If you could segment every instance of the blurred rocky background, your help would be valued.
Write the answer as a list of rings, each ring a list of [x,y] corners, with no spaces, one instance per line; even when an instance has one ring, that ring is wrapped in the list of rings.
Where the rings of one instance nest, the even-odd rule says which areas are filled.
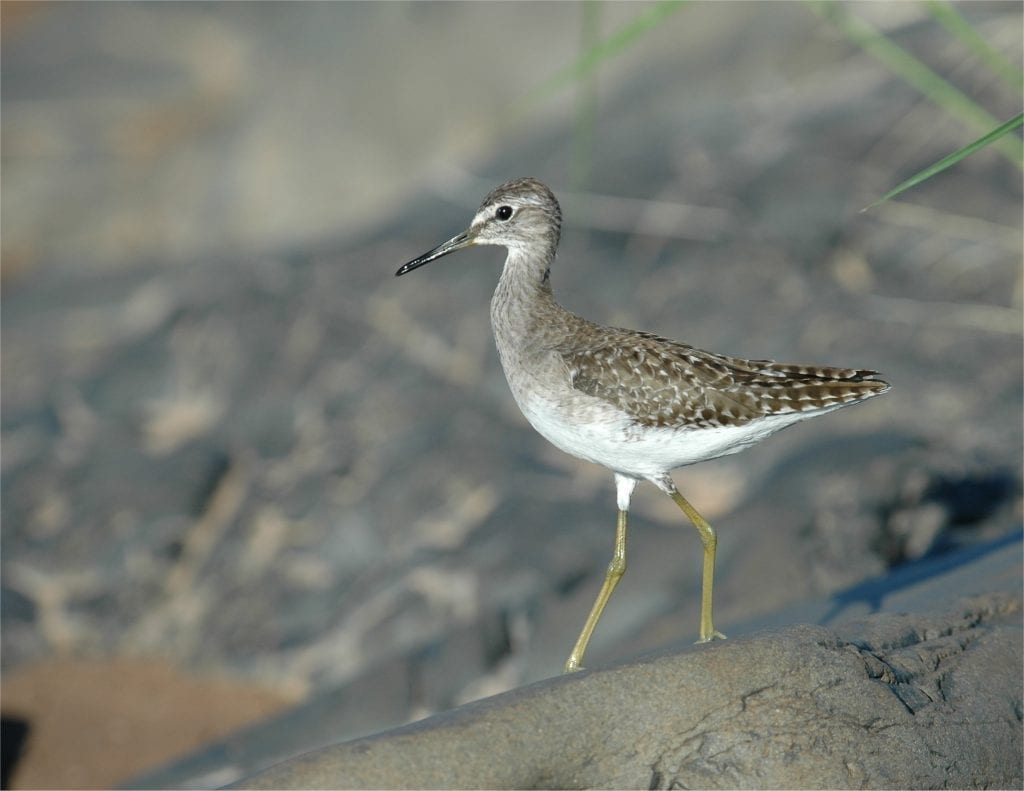
[[[486,191],[511,176],[536,175],[560,195],[566,220],[553,285],[566,306],[604,323],[643,328],[726,354],[880,369],[895,388],[883,398],[793,429],[746,453],[677,472],[678,486],[720,530],[715,623],[730,636],[800,600],[832,595],[843,616],[870,612],[858,585],[961,549],[1019,537],[1021,522],[1022,373],[1021,167],[993,146],[886,205],[859,210],[907,176],[983,134],[942,109],[850,41],[819,6],[797,3],[587,4],[355,3],[321,4],[2,4],[2,648],[5,786],[94,788],[119,784],[294,704],[331,706],[324,744],[365,734],[559,672],[602,578],[611,551],[615,514],[611,474],[557,452],[527,426],[508,393],[489,335],[488,302],[503,256],[496,248],[464,253],[396,282],[398,265],[463,229]],[[672,503],[649,487],[635,495],[628,571],[587,654],[593,665],[696,636],[701,545]],[[849,4],[842,11],[868,21],[1001,121],[1020,111],[1020,93],[921,4]],[[987,44],[1021,69],[1021,4],[977,2],[955,6]],[[575,77],[570,69],[596,42],[612,41],[597,68]]]

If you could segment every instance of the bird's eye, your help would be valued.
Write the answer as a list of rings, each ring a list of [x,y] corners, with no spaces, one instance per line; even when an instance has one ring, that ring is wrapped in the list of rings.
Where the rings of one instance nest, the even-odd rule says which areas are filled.
[[[502,205],[496,210],[495,217],[501,221],[506,221],[510,219],[513,213],[512,207],[507,205]]]

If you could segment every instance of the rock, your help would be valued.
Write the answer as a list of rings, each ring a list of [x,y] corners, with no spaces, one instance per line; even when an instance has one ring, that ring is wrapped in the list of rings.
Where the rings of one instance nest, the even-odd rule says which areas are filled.
[[[323,749],[284,762],[236,785],[248,788],[489,788],[1020,787],[1022,776],[1022,640],[1020,595],[995,593],[965,599],[932,614],[879,614],[829,628],[801,624],[711,645],[689,647],[611,667],[547,680],[383,733]]]

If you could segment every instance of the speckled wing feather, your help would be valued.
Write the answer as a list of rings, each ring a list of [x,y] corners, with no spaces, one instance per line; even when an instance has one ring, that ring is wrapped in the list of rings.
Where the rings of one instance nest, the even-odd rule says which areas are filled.
[[[890,389],[873,371],[775,363],[769,360],[746,360],[707,352],[648,333],[602,327],[603,332],[586,334],[590,342],[576,343],[556,349],[569,369],[573,388],[609,402],[645,426],[708,428],[722,426],[739,426],[766,415],[822,410],[853,403]]]

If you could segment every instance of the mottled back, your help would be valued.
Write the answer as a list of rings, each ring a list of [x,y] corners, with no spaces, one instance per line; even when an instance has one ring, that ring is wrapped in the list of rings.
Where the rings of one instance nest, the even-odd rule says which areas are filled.
[[[568,367],[574,388],[616,406],[642,426],[706,428],[724,426],[740,426],[767,415],[824,410],[862,400],[889,390],[889,384],[875,378],[875,371],[776,363],[769,360],[747,360],[708,352],[649,333],[615,328],[601,328],[600,334],[577,336],[557,350]]]

